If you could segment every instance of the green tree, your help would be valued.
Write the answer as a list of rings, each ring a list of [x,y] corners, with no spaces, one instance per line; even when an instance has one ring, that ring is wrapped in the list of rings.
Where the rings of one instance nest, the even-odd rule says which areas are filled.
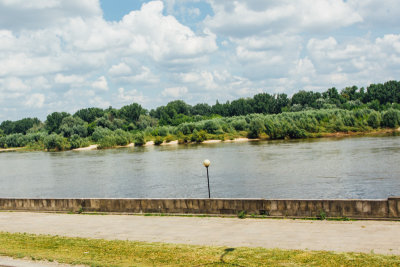
[[[315,93],[311,91],[307,91],[301,90],[293,95],[291,100],[290,103],[291,106],[297,105],[301,105],[303,107],[315,107],[316,105],[316,100],[320,98],[321,98],[321,94],[317,92],[318,93]]]
[[[138,120],[141,114],[145,114],[146,112],[146,110],[141,107],[142,106],[136,103],[132,103],[132,104],[124,106],[117,112],[118,117],[119,117],[127,121],[128,122],[136,123]]]
[[[220,128],[218,124],[215,120],[209,120],[204,123],[204,130],[211,134],[215,134],[219,129]]]
[[[81,118],[82,120],[87,122],[88,123],[94,122],[96,119],[101,117],[105,114],[104,110],[99,108],[93,107],[90,108],[86,108],[78,110],[78,111],[72,116]]]
[[[70,148],[70,145],[67,141],[67,139],[60,135],[54,133],[50,135],[49,135],[44,138],[44,145],[46,149],[51,150],[61,151],[66,150]]]
[[[64,118],[63,119],[59,128],[60,134],[61,132],[64,136],[65,137],[69,137],[75,134],[79,135],[81,137],[86,137],[88,133],[87,127],[87,123],[80,118],[78,117],[69,116]]]
[[[229,115],[232,116],[236,116],[245,115],[249,114],[254,113],[253,105],[253,99],[247,99],[242,98],[232,101],[229,107]]]
[[[205,103],[200,103],[195,105],[194,105],[191,110],[191,114],[194,115],[208,116],[211,115],[212,107]]]
[[[394,128],[399,127],[400,123],[400,110],[390,109],[383,113],[382,120],[382,125],[386,127]]]
[[[59,128],[64,118],[70,116],[70,114],[65,112],[54,112],[49,115],[48,115],[45,123],[45,127],[49,133],[59,133]]]

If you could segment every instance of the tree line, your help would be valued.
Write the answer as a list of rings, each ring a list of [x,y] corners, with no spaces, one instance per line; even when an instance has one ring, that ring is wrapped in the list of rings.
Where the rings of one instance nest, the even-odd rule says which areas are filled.
[[[270,139],[285,138],[301,138],[313,136],[319,133],[339,131],[362,131],[384,127],[397,127],[400,123],[400,81],[389,81],[382,84],[372,84],[365,89],[354,86],[344,88],[340,92],[335,88],[330,88],[323,93],[303,90],[296,93],[290,98],[285,94],[259,93],[250,98],[243,98],[223,103],[217,102],[211,106],[203,102],[192,106],[181,100],[172,101],[165,105],[149,111],[136,103],[124,106],[119,109],[112,108],[104,109],[94,107],[81,109],[73,114],[65,112],[54,112],[48,115],[44,123],[36,118],[26,118],[15,121],[3,121],[0,125],[0,147],[15,147],[28,146],[34,149],[51,149],[62,150],[86,146],[92,143],[98,143],[102,147],[111,147],[134,142],[139,145],[151,139],[157,144],[176,138],[184,142],[194,141],[198,142],[211,138],[225,139],[237,136],[247,136],[253,138],[264,135]]]

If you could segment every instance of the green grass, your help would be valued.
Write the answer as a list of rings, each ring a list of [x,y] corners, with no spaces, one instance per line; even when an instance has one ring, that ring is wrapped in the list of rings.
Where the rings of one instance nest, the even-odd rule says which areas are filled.
[[[70,238],[56,236],[25,234],[15,234],[0,232],[0,255],[38,260],[46,260],[72,264],[84,264],[92,266],[400,266],[400,256],[389,256],[373,254],[321,252],[302,250],[289,250],[254,248],[234,248],[168,244],[125,241],[109,241],[98,239]]]

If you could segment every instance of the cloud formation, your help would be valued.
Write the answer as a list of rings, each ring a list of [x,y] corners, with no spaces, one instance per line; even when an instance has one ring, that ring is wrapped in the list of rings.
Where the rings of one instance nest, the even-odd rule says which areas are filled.
[[[174,99],[183,99],[190,103],[223,101],[249,96],[261,91],[272,93],[283,92],[290,94],[301,89],[323,90],[333,86],[340,88],[353,84],[365,86],[373,82],[383,82],[390,79],[398,79],[400,72],[400,41],[399,24],[400,8],[394,0],[375,1],[365,0],[275,1],[247,0],[243,1],[207,0],[144,1],[140,9],[126,11],[125,15],[116,21],[105,21],[103,14],[110,11],[102,9],[99,0],[80,1],[40,0],[28,2],[18,0],[0,0],[0,119],[17,119],[29,116],[37,116],[44,120],[46,114],[55,111],[73,111],[91,106],[107,107],[111,105],[118,107],[136,101],[148,108],[153,108]]]

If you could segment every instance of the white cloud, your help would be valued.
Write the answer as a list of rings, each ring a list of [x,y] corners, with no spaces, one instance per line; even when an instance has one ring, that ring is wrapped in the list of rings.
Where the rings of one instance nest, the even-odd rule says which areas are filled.
[[[87,0],[83,1],[77,0],[70,0],[66,1],[56,0],[37,0],[33,1],[15,0],[0,0],[0,28],[6,28],[15,30],[34,29],[46,28],[50,25],[56,25],[64,23],[68,18],[79,17],[86,17],[101,16],[102,14],[101,8],[98,0]]]
[[[55,83],[64,84],[79,84],[84,83],[85,80],[84,77],[76,75],[64,75],[59,73],[59,74],[56,75],[54,79]]]
[[[159,78],[154,74],[153,74],[149,68],[144,66],[140,66],[139,68],[134,71],[137,72],[133,75],[128,75],[115,78],[119,81],[119,82],[131,84],[133,83],[138,84],[152,84],[157,83],[159,82]]]
[[[267,1],[263,3],[259,1],[224,1],[212,0],[211,3],[215,15],[205,20],[205,25],[216,33],[225,35],[238,37],[251,36],[256,34],[287,31],[290,32],[311,31],[323,32],[351,25],[362,21],[362,17],[347,3],[341,0],[321,0],[314,2],[306,0],[296,1],[285,0]]]
[[[36,97],[43,110],[51,112],[70,108],[69,112],[89,105],[105,107],[137,102],[164,106],[166,99],[184,96],[186,101],[201,102],[210,102],[234,99],[239,96],[249,96],[260,91],[292,93],[301,89],[323,90],[332,86],[340,87],[354,84],[364,86],[372,82],[382,82],[400,77],[400,42],[399,27],[400,5],[394,0],[383,0],[379,2],[371,0],[322,0],[315,2],[304,0],[295,1],[285,0],[264,1],[260,0],[229,1],[221,0],[183,0],[145,1],[142,7],[127,14],[119,21],[110,22],[105,20],[98,0],[40,0],[34,1],[12,0],[0,0],[0,98],[2,108],[9,118],[26,116],[19,107],[16,112],[10,111],[24,103],[34,104],[29,100]],[[45,95],[45,101],[40,102],[40,97],[34,94]],[[199,22],[207,14],[206,19]]]
[[[145,52],[156,61],[160,61],[180,58],[197,57],[215,51],[217,47],[215,42],[216,36],[210,33],[205,33],[201,36],[197,36],[190,28],[181,24],[173,16],[164,16],[162,13],[164,7],[162,1],[153,1],[143,5],[140,11],[133,11],[126,15],[118,25],[122,30],[129,31],[132,37],[129,41],[129,50],[135,53],[140,53]]]
[[[8,78],[1,80],[0,81],[0,85],[3,90],[3,91],[16,92],[28,92],[30,89],[30,87],[22,80],[16,77],[8,77]]]
[[[96,96],[88,99],[90,104],[91,105],[95,107],[106,108],[107,108],[111,105],[110,102],[105,100],[99,96]]]
[[[121,87],[118,90],[118,96],[117,96],[119,100],[122,104],[133,103],[133,102],[137,103],[141,103],[141,104],[145,102],[145,99],[142,93],[139,92],[135,89],[129,91],[125,91],[125,89]]]
[[[105,91],[109,90],[108,85],[106,78],[104,76],[100,76],[102,77],[99,77],[96,81],[92,83],[92,86],[93,88]]]
[[[170,88],[166,88],[161,92],[162,96],[167,97],[177,98],[181,98],[188,93],[188,88],[186,87],[168,87]]]
[[[26,106],[34,108],[39,108],[43,107],[43,105],[45,101],[45,96],[42,94],[35,93],[37,94],[33,94],[28,97],[25,103]]]
[[[111,67],[108,72],[110,75],[115,76],[122,76],[129,75],[132,71],[131,69],[126,63],[122,62],[116,65],[111,66]]]
[[[400,16],[400,6],[398,0],[382,0],[378,1],[372,0],[348,0],[349,5],[353,7],[354,10],[362,16],[365,24],[364,27],[375,28],[382,28],[386,29],[389,27],[396,29],[398,29],[398,19]]]

